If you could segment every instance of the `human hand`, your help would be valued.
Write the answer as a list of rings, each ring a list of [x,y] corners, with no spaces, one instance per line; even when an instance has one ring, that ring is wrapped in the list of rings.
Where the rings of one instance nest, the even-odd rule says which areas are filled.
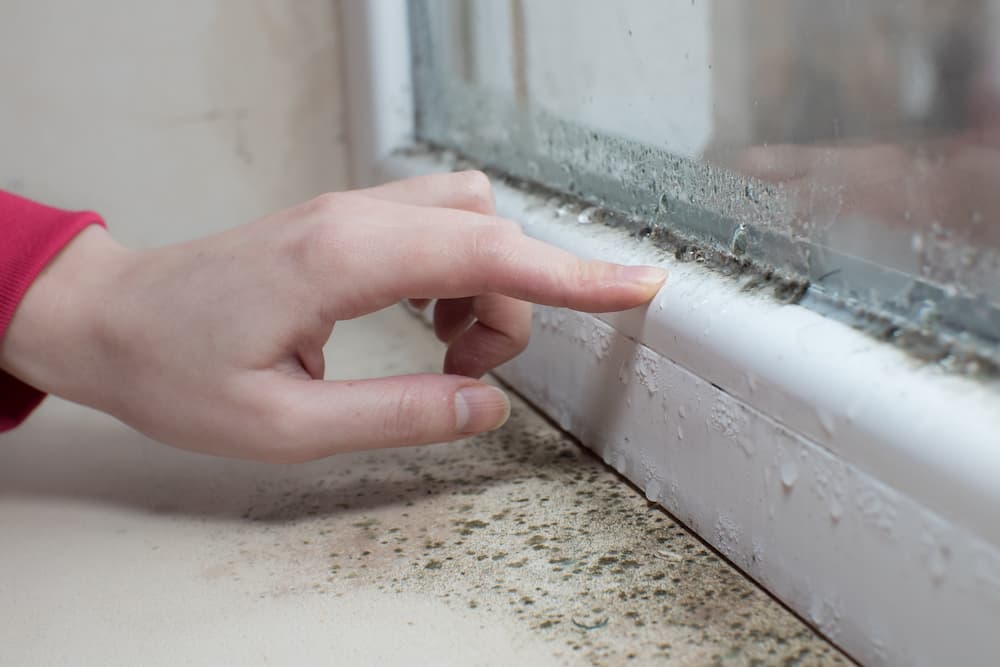
[[[277,462],[304,461],[350,450],[441,442],[496,428],[506,420],[510,405],[501,391],[474,379],[523,350],[530,334],[530,301],[594,312],[628,309],[649,301],[666,278],[663,270],[585,261],[523,235],[516,224],[497,217],[489,181],[479,172],[427,176],[364,190],[327,195],[210,238],[153,250],[128,250],[96,226],[81,233],[47,268],[29,290],[0,344],[0,367],[42,390],[106,411],[161,442],[212,454]],[[323,381],[325,365],[322,349],[338,320],[352,319],[406,299],[437,299],[434,330],[448,345],[444,373],[349,381]]]

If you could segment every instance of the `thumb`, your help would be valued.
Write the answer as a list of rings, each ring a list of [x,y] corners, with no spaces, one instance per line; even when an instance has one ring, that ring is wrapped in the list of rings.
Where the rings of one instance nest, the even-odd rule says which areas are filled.
[[[312,460],[343,452],[444,442],[496,429],[506,422],[510,414],[510,402],[505,393],[498,388],[460,376],[427,374],[354,381],[299,380],[290,378],[277,388],[283,397],[282,402],[287,408],[285,418],[288,422],[281,430],[287,440],[276,447],[278,459],[286,462]]]

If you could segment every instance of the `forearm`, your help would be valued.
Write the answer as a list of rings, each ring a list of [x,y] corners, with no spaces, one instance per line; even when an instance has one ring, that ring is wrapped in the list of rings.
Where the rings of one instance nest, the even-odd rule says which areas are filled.
[[[76,262],[68,262],[65,271],[60,270],[56,276],[49,276],[46,269],[79,237],[107,237],[101,218],[93,212],[71,212],[54,209],[0,190],[0,431],[12,428],[24,420],[44,397],[42,390],[49,389],[40,374],[46,358],[54,352],[38,346],[42,339],[51,340],[54,332],[70,333],[68,316],[74,316],[82,300],[68,295],[66,288],[61,299],[43,306],[49,300],[57,282],[75,283],[86,284],[85,273]],[[50,310],[50,315],[41,316],[41,310]],[[88,268],[95,271],[97,264]]]

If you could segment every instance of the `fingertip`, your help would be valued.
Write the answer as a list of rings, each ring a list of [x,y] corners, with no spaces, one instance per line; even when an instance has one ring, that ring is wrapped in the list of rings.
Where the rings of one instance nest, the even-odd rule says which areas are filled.
[[[621,308],[630,308],[640,306],[648,303],[654,299],[668,278],[668,273],[664,268],[649,266],[622,266],[619,270],[620,280],[629,287],[628,291],[630,297],[626,306],[623,301]]]
[[[647,288],[652,288],[659,289],[665,282],[668,276],[668,272],[664,269],[660,267],[648,266],[619,266],[619,276],[621,281]]]
[[[493,386],[482,384],[463,387],[454,394],[455,423],[457,433],[464,435],[470,435],[494,430],[502,426],[509,418],[511,411],[511,407],[509,399],[503,391]]]

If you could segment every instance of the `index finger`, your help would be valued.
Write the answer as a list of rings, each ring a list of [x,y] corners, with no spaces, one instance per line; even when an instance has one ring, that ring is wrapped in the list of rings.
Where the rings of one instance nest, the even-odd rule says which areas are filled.
[[[591,312],[606,312],[629,309],[647,303],[666,280],[666,271],[660,267],[622,265],[596,260],[583,260],[563,250],[524,235],[516,223],[493,217],[448,209],[382,204],[364,221],[352,226],[365,240],[349,244],[360,251],[351,256],[350,275],[365,276],[356,310],[363,312],[389,305],[404,298],[459,298],[488,293],[498,293],[531,302]]]

